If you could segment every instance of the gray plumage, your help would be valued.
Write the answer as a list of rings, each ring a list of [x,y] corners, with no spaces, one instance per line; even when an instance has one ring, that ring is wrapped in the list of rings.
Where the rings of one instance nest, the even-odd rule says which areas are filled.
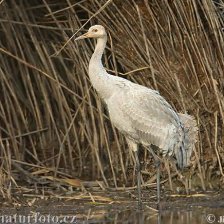
[[[175,155],[178,165],[180,168],[188,166],[191,154],[195,143],[197,139],[197,131],[195,119],[187,114],[180,114],[176,113],[168,102],[156,91],[134,83],[123,78],[111,75],[107,73],[102,64],[101,60],[107,39],[107,35],[103,26],[97,25],[91,27],[87,33],[77,38],[77,39],[90,38],[97,38],[97,44],[89,64],[89,75],[91,83],[105,103],[106,103],[111,121],[116,128],[124,134],[130,147],[135,151],[137,150],[137,144],[142,144],[145,146],[155,145],[159,148],[164,156],[166,155],[170,156]]]

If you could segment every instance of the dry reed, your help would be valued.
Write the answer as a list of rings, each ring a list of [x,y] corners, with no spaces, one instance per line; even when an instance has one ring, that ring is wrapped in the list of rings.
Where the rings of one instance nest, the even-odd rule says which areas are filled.
[[[187,112],[196,117],[199,128],[199,139],[193,157],[193,165],[186,174],[177,171],[170,161],[161,167],[163,171],[162,179],[169,189],[175,190],[178,186],[190,190],[222,187],[223,176],[224,144],[224,99],[223,95],[224,85],[224,40],[223,36],[224,18],[224,4],[220,1],[200,1],[194,0],[186,1],[144,0],[132,1],[126,0],[102,1],[96,0],[38,1],[10,1],[1,1],[0,8],[0,55],[1,61],[0,74],[0,194],[3,198],[10,199],[15,188],[32,184],[49,184],[49,176],[56,178],[62,177],[85,180],[103,180],[103,187],[134,186],[134,159],[123,138],[111,124],[103,105],[90,83],[87,73],[88,63],[94,48],[92,39],[76,43],[71,39],[61,51],[59,51],[69,38],[86,23],[85,29],[96,23],[104,25],[108,31],[110,36],[104,59],[105,67],[114,75],[119,75],[138,83],[157,90],[180,112]],[[155,172],[150,154],[143,148],[141,152],[142,173],[144,185],[149,186],[155,182]]]

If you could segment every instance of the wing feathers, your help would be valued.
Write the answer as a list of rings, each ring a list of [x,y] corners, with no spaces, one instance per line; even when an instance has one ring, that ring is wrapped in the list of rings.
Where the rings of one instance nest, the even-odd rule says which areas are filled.
[[[127,101],[123,100],[123,110],[125,114],[131,121],[133,129],[135,129],[141,139],[141,143],[146,144],[153,144],[161,148],[164,154],[171,153],[169,150],[171,145],[177,140],[176,126],[178,126],[179,119],[176,113],[172,109],[170,105],[155,91],[147,89],[145,92],[145,90],[133,91],[133,88],[132,91],[127,93],[128,95],[125,96],[126,100],[128,98],[131,100]]]

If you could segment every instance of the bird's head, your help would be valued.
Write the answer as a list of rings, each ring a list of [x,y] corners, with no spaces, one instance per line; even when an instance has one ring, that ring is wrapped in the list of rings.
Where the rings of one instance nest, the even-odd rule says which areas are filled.
[[[78,40],[88,38],[101,38],[106,36],[106,32],[104,27],[100,25],[93,25],[95,26],[91,26],[88,31],[88,32],[82,35],[75,39],[76,40]]]

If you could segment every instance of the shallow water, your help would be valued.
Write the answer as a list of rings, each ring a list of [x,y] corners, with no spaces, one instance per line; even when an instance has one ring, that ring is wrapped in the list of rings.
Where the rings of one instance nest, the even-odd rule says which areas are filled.
[[[39,224],[46,223],[59,223],[88,224],[130,224],[142,224],[147,223],[154,224],[175,224],[179,223],[184,224],[195,224],[224,223],[224,207],[215,208],[205,207],[195,207],[190,210],[180,210],[178,209],[164,210],[160,212],[157,212],[148,208],[144,209],[144,211],[139,211],[133,207],[127,208],[118,208],[114,207],[110,208],[102,206],[100,209],[99,207],[86,209],[82,211],[71,207],[61,206],[54,210],[45,208],[46,209],[39,209],[31,208],[30,212],[22,211],[10,211],[10,209],[4,212],[0,212],[0,223],[35,223]]]
[[[18,206],[12,206],[0,204],[0,223],[27,223],[39,224],[48,223],[61,223],[66,224],[70,223],[77,224],[91,224],[95,223],[100,224],[142,224],[146,223],[155,224],[174,224],[178,223],[185,224],[207,224],[211,223],[218,224],[224,223],[224,192],[207,192],[188,195],[184,196],[168,194],[165,193],[160,204],[160,212],[156,211],[156,198],[149,198],[149,195],[144,194],[143,200],[144,210],[139,211],[137,208],[138,203],[136,199],[130,198],[129,194],[120,193],[115,191],[111,192],[110,190],[110,194],[104,192],[101,196],[105,195],[97,200],[96,195],[100,196],[99,192],[92,193],[95,197],[95,201],[81,197],[77,192],[78,198],[74,196],[61,200],[45,198],[47,199],[35,199],[35,201],[32,205],[25,203]],[[110,200],[102,200],[108,198],[109,196]]]
[[[116,211],[112,211],[107,213],[102,214],[94,212],[94,210],[90,210],[88,217],[84,220],[77,219],[77,223],[90,224],[88,223],[109,224],[116,224],[120,223],[125,224],[142,224],[147,223],[154,224],[152,223],[161,224],[175,224],[179,223],[184,224],[191,224],[220,223],[224,223],[224,208],[195,208],[192,210],[171,210],[163,211],[159,213],[148,211],[143,211],[141,212],[133,210]]]

